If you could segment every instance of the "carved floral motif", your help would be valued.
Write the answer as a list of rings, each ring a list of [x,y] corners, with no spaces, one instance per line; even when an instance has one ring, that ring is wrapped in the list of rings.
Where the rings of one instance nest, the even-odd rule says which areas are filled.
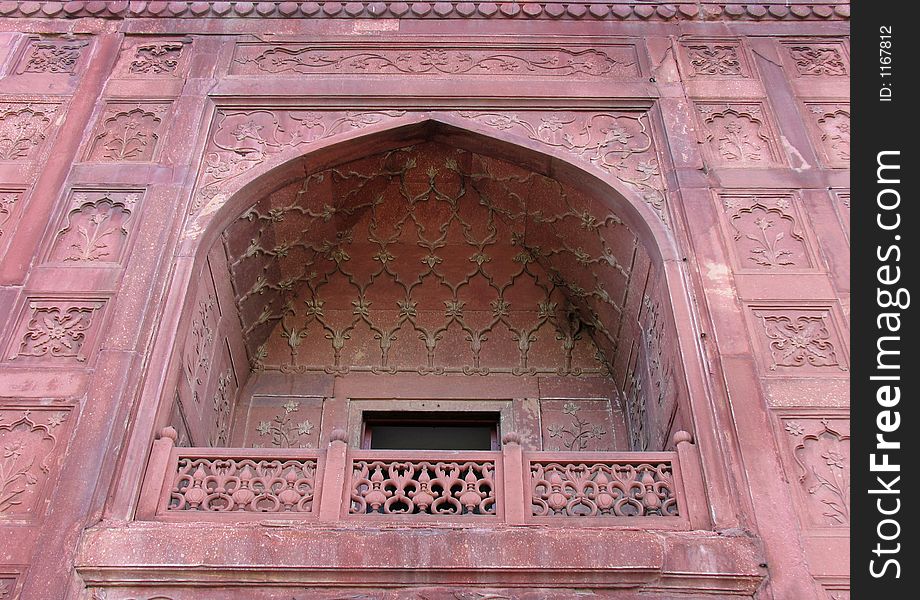
[[[664,184],[646,113],[614,112],[590,113],[557,111],[551,114],[528,113],[458,112],[461,116],[498,130],[518,134],[552,148],[564,151],[612,175],[636,191],[657,214],[665,224],[669,223],[668,211],[665,202]]]
[[[317,463],[315,458],[284,460],[180,457],[166,511],[198,511],[276,513],[313,513],[313,505]]]
[[[27,49],[18,72],[23,73],[74,73],[83,49],[89,43],[84,41],[78,42],[32,40]]]
[[[791,450],[799,471],[798,480],[815,524],[827,526],[848,527],[850,520],[850,437],[846,427],[832,423],[829,419],[809,419],[789,419],[784,421],[784,430],[791,442]]]
[[[777,163],[778,154],[762,106],[758,104],[697,104],[705,140],[709,146],[713,160],[727,166],[768,165]]]
[[[850,111],[849,104],[808,104],[807,109],[818,138],[819,146],[823,149],[828,162],[832,164],[848,165],[850,160]]]
[[[0,160],[5,161],[29,160],[33,158],[35,150],[46,137],[47,131],[57,110],[57,105],[38,105],[30,103],[2,103],[0,107]]]
[[[95,318],[102,306],[102,302],[90,302],[72,303],[68,302],[56,303],[44,301],[34,301],[29,304],[29,313],[24,333],[21,338],[18,349],[10,358],[31,357],[66,358],[82,362],[86,360],[83,349]]]
[[[570,423],[564,424],[554,423],[548,426],[547,431],[550,438],[557,438],[566,450],[586,450],[592,440],[600,440],[610,433],[602,425],[594,424],[578,415],[582,407],[574,402],[566,402],[563,407],[562,412],[571,418]]]
[[[199,299],[190,331],[190,343],[186,345],[186,353],[184,359],[186,377],[192,392],[193,399],[198,404],[201,400],[201,389],[210,367],[215,339],[214,334],[217,324],[217,301],[214,293],[206,293],[204,297]]]
[[[313,174],[284,193],[291,200],[282,204],[266,196],[228,230],[234,248],[229,251],[231,272],[237,275],[236,292],[252,362],[258,369],[339,374],[357,372],[486,375],[490,373],[575,375],[608,371],[595,340],[614,346],[623,292],[608,291],[629,281],[631,254],[617,255],[612,241],[627,233],[621,221],[553,180],[474,155],[433,144],[393,151]],[[348,195],[329,194],[330,181]],[[527,198],[539,190],[540,202],[532,205]],[[597,316],[603,310],[609,322]]]
[[[4,238],[6,224],[10,221],[15,205],[20,197],[20,193],[2,190],[0,190],[0,240]]]
[[[214,427],[208,441],[212,447],[222,447],[228,444],[233,405],[234,393],[236,385],[232,369],[228,368],[226,372],[219,375],[216,389],[214,393],[212,404]]]
[[[37,509],[43,487],[50,477],[58,440],[59,429],[67,417],[67,410],[14,410],[7,408],[0,410],[0,519],[6,516],[28,515]]]
[[[746,76],[743,60],[740,54],[741,50],[737,42],[700,42],[698,43],[685,43],[684,47],[688,61],[695,76]]]
[[[95,263],[118,262],[127,241],[129,223],[139,195],[135,192],[107,192],[76,192],[72,200],[73,208],[69,211],[59,232],[50,259],[64,262]]]
[[[284,46],[242,45],[234,62],[238,66],[235,72],[240,74],[283,73],[375,74],[380,73],[470,75],[557,76],[583,78],[634,78],[639,75],[634,47],[629,46],[606,47],[602,50],[594,49],[575,50],[559,49],[507,49],[405,47],[391,49],[357,46],[343,48],[320,45],[304,46],[290,45]]]
[[[472,517],[496,515],[495,475],[495,464],[490,461],[473,461],[461,462],[354,460],[353,467],[350,514],[422,514]]]
[[[107,162],[118,161],[152,161],[159,137],[159,131],[167,105],[110,105],[98,126],[87,160]]]
[[[310,436],[315,426],[308,418],[296,423],[293,414],[299,411],[300,403],[291,399],[282,406],[282,412],[278,414],[270,421],[261,420],[256,428],[259,437],[270,436],[271,446],[282,448],[293,448],[297,447],[308,448],[312,446],[310,442],[298,443],[301,437]]]
[[[798,225],[799,217],[794,205],[794,198],[789,195],[778,196],[737,194],[719,196],[730,228],[741,268],[755,268],[776,270],[786,268],[808,268],[812,266],[810,261],[805,237]]]
[[[829,322],[831,317],[828,311],[776,311],[756,310],[754,314],[760,321],[763,333],[768,341],[771,360],[770,370],[774,371],[780,368],[798,368],[807,367],[821,369],[831,367],[846,371],[847,367],[840,362]]]
[[[840,44],[789,44],[787,48],[799,76],[848,76],[848,68]]]
[[[129,73],[144,75],[176,75],[183,48],[183,42],[165,42],[161,43],[140,44],[134,48],[134,57],[129,66]]]
[[[290,148],[311,144],[320,140],[370,126],[386,120],[404,115],[404,111],[370,111],[362,112],[328,111],[271,111],[265,110],[245,111],[221,110],[217,114],[205,159],[205,167],[199,183],[197,195],[190,212],[197,213],[207,204],[223,204],[224,197],[219,195],[222,188],[229,182],[272,157]]]
[[[565,463],[550,462],[546,463],[531,463],[531,495],[532,515],[537,516],[568,517],[591,517],[678,516],[678,507],[670,464],[619,464]]]

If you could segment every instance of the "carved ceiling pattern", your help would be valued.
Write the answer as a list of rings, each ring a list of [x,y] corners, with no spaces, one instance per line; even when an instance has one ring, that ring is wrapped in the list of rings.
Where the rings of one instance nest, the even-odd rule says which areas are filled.
[[[554,180],[495,159],[430,142],[365,158],[317,173],[261,199],[225,232],[225,245],[251,363],[254,369],[343,374],[350,371],[485,374],[495,372],[519,374],[549,373],[567,375],[606,372],[616,347],[637,244],[634,234],[615,216],[584,196]]]

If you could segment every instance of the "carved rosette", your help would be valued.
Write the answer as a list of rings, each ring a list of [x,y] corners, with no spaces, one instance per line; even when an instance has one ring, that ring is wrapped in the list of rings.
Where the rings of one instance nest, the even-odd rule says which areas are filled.
[[[163,120],[168,109],[168,104],[109,104],[99,122],[91,145],[86,160],[97,162],[148,162],[154,160]]]
[[[707,78],[719,78],[723,77],[734,78],[751,76],[742,45],[740,40],[731,38],[717,39],[685,40],[681,42],[683,53],[684,62],[690,77]]]
[[[81,190],[73,193],[71,199],[71,208],[66,215],[54,243],[50,257],[50,261],[76,264],[89,264],[116,263],[121,260],[126,247],[133,214],[141,194],[139,191],[103,191]]]
[[[52,409],[47,407],[21,409],[8,406],[0,409],[0,521],[10,518],[29,518],[42,510],[41,504],[48,482],[54,477],[61,437],[69,408]]]
[[[761,103],[697,103],[697,111],[703,139],[706,145],[709,162],[719,166],[734,167],[773,166],[781,163],[780,154],[775,139],[772,126]]]
[[[801,308],[775,309],[759,307],[752,311],[758,323],[756,338],[760,340],[764,348],[763,355],[769,372],[788,375],[835,372],[844,372],[848,370],[843,353],[834,318],[829,308]]]
[[[74,361],[78,363],[87,361],[87,349],[91,334],[95,332],[99,315],[103,306],[102,301],[71,301],[33,300],[29,302],[23,322],[20,326],[21,335],[11,349],[10,360],[49,361],[57,363]]]
[[[53,119],[57,112],[59,106],[52,104],[39,104],[28,102],[0,103],[0,161],[20,162],[34,159],[38,148],[45,139]]]
[[[733,242],[732,254],[739,270],[776,271],[810,269],[814,266],[809,245],[801,225],[802,218],[797,205],[798,199],[792,194],[775,194],[722,192],[718,197],[729,235]]]
[[[339,74],[343,75],[368,74],[439,75],[464,76],[486,75],[504,77],[561,77],[581,79],[634,79],[640,76],[634,45],[624,45],[577,49],[549,48],[465,47],[427,47],[395,44],[392,49],[360,44],[343,46],[317,43],[309,46],[290,44],[286,45],[242,44],[238,45],[232,69],[233,74],[248,75],[283,74]]]
[[[804,41],[800,42],[788,42],[782,43],[785,49],[795,77],[847,77],[849,73],[849,63],[847,54],[844,44],[840,42],[818,43]]]

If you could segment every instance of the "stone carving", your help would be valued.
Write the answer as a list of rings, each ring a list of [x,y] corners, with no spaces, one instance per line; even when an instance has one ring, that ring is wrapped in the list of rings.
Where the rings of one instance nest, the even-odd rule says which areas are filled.
[[[50,477],[58,440],[59,429],[67,417],[67,410],[25,409],[26,410],[7,408],[0,409],[0,518],[28,515],[36,511],[42,496],[42,492]]]
[[[20,193],[0,190],[0,241],[4,237],[6,224],[10,221],[14,208],[14,206],[20,197]]]
[[[205,161],[204,171],[199,180],[198,191],[190,212],[194,214],[207,204],[222,204],[224,199],[219,193],[227,183],[273,156],[291,148],[309,144],[332,136],[367,127],[403,115],[405,111],[369,111],[365,112],[325,111],[270,111],[266,110],[244,111],[221,110],[217,113]]]
[[[180,457],[166,511],[201,511],[275,513],[312,513],[317,465],[315,458],[308,458],[288,460]]]
[[[102,307],[102,302],[60,302],[32,301],[29,305],[29,311],[24,333],[21,338],[18,349],[10,358],[15,359],[23,357],[40,357],[73,359],[82,363],[87,359],[83,351],[88,335],[96,316]]]
[[[850,113],[849,104],[807,104],[809,116],[813,121],[814,130],[817,135],[819,147],[823,149],[827,161],[831,164],[837,164],[848,167],[850,159]]]
[[[701,42],[697,43],[685,43],[684,48],[694,76],[746,76],[746,70],[742,59],[740,46],[738,42]]]
[[[519,134],[552,148],[562,150],[612,175],[636,191],[657,214],[665,224],[670,224],[666,205],[664,185],[646,113],[615,112],[591,113],[556,111],[550,114],[531,113],[459,112],[461,116],[498,130]]]
[[[806,500],[816,518],[816,524],[847,527],[850,521],[850,438],[847,430],[833,424],[827,419],[785,420],[784,429],[793,442],[792,453],[799,470],[799,482],[806,493]]]
[[[165,42],[161,43],[140,44],[134,48],[134,57],[128,69],[130,73],[142,75],[177,75],[179,63],[183,47],[183,42]]]
[[[79,41],[74,42],[64,41],[31,40],[18,70],[19,73],[64,73],[71,74],[75,72],[83,50],[89,42]]]
[[[300,403],[294,400],[290,400],[282,406],[282,412],[278,414],[270,421],[261,420],[256,429],[259,436],[270,436],[271,446],[282,448],[293,448],[297,447],[306,448],[312,447],[311,442],[299,443],[300,438],[310,436],[315,426],[308,418],[297,423],[293,414],[299,411]]]
[[[34,157],[34,150],[45,140],[48,129],[57,110],[57,105],[38,105],[30,103],[0,103],[0,161],[10,161],[29,160]]]
[[[218,376],[217,388],[214,393],[212,405],[214,417],[214,427],[208,441],[212,447],[222,447],[228,444],[234,396],[236,385],[232,368],[228,368],[226,372]]]
[[[635,464],[532,462],[530,467],[532,483],[531,494],[532,515],[543,517],[590,517],[679,516],[670,463],[651,464],[647,463]]]
[[[778,162],[778,154],[762,106],[758,104],[733,104],[698,104],[699,112],[705,140],[709,147],[712,160],[726,166],[767,166]]]
[[[577,414],[582,407],[574,402],[566,402],[561,410],[565,415],[570,416],[570,423],[564,424],[554,423],[548,426],[547,431],[550,438],[558,438],[565,450],[586,450],[592,440],[600,440],[610,432],[602,426],[591,423]]]
[[[612,243],[620,234],[630,236],[620,220],[557,182],[498,161],[432,144],[377,155],[312,175],[281,194],[261,200],[228,229],[230,267],[252,362],[257,369],[340,374],[355,371],[482,375],[490,373],[578,375],[607,373],[607,363],[597,344],[615,347],[622,300],[630,275],[633,245],[622,255]],[[531,206],[526,198],[537,194],[540,201]]]
[[[633,451],[647,451],[651,444],[650,433],[648,421],[646,401],[647,395],[645,394],[642,374],[635,371],[642,366],[638,365],[630,374],[627,389],[627,422],[630,438],[630,446]]]
[[[848,76],[848,68],[840,44],[792,44],[787,47],[798,75],[803,76]]]
[[[769,369],[774,371],[781,367],[799,368],[807,366],[820,369],[832,367],[845,371],[847,367],[840,362],[828,322],[831,317],[828,311],[776,311],[756,310],[754,314],[760,321],[763,333],[769,341],[769,347],[771,362]]]
[[[192,396],[196,404],[200,402],[201,389],[204,384],[204,378],[207,374],[210,367],[214,342],[214,332],[217,325],[217,302],[214,293],[206,293],[203,298],[198,300],[197,307],[190,331],[190,343],[186,344],[186,352],[184,360],[186,377],[192,392]]]
[[[794,199],[791,195],[770,196],[760,195],[732,194],[719,196],[730,228],[736,252],[742,268],[760,268],[774,270],[785,268],[808,268],[812,266],[805,237],[798,225],[799,217],[793,205]]]
[[[282,73],[358,74],[389,73],[436,75],[558,76],[570,78],[635,78],[639,76],[634,46],[604,46],[603,50],[593,49],[574,50],[553,48],[539,49],[495,49],[471,47],[455,48],[439,48],[406,46],[389,49],[379,47],[357,45],[344,47],[319,44],[305,46],[297,45],[273,46],[245,44],[238,47],[235,74]]]
[[[159,128],[168,105],[109,105],[105,114],[98,126],[87,160],[104,162],[137,161],[152,161],[159,137]]]
[[[390,461],[378,460],[356,460],[351,464],[353,470],[350,514],[427,514],[439,516],[456,516],[471,517],[496,515],[495,466],[492,461],[437,462],[405,460]]]
[[[128,226],[139,195],[134,192],[107,192],[78,192],[73,195],[72,203],[73,207],[68,213],[58,234],[51,255],[51,260],[55,261],[85,263],[101,263],[118,262],[126,245],[128,234]]]

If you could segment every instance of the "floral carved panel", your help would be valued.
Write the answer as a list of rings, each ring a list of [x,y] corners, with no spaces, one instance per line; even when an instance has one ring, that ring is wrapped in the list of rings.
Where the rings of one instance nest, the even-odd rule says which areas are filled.
[[[8,356],[9,359],[21,362],[41,362],[53,364],[82,363],[86,361],[98,329],[98,324],[104,303],[100,300],[61,300],[29,299]]]
[[[849,73],[849,60],[845,46],[842,42],[825,42],[803,41],[799,42],[788,42],[782,43],[794,77],[847,77]]]
[[[323,398],[294,396],[274,396],[255,394],[250,402],[245,420],[240,426],[241,430],[238,443],[244,447],[287,448],[320,448],[320,431],[323,407]]]
[[[543,449],[554,451],[612,451],[618,449],[610,402],[606,400],[542,400],[540,404],[541,408],[541,421],[543,432]]]
[[[844,233],[848,240],[850,235],[850,198],[851,194],[849,189],[834,189],[830,191],[831,199],[836,212],[839,216]]]
[[[18,189],[0,188],[0,255],[1,257],[12,230],[20,207],[22,203],[24,192]]]
[[[0,161],[19,162],[34,160],[37,156],[39,148],[45,140],[58,109],[56,104],[39,104],[27,102],[5,102],[0,104]]]
[[[0,600],[11,600],[16,597],[17,589],[17,583],[18,577],[14,575],[5,573],[0,576]]]
[[[792,376],[847,374],[846,348],[843,344],[837,319],[830,307],[777,307],[757,306],[751,308],[754,321],[754,339],[759,347],[758,357],[768,373]]]
[[[298,74],[335,74],[339,75],[390,74],[441,76],[560,77],[580,79],[635,79],[640,76],[635,47],[631,44],[568,48],[496,47],[471,45],[433,47],[396,42],[383,47],[379,44],[351,43],[334,45],[327,43],[271,45],[263,44],[238,44],[231,71],[235,75]]]
[[[0,410],[0,522],[10,519],[32,519],[44,512],[44,503],[48,489],[57,475],[58,462],[65,443],[70,407],[22,407],[2,406]]]
[[[788,413],[780,417],[778,434],[781,438],[789,484],[803,509],[800,513],[804,525],[813,528],[848,528],[850,523],[850,447],[849,420],[839,415],[826,416]]]
[[[798,198],[792,193],[753,192],[749,193],[723,192],[717,196],[722,211],[725,230],[730,243],[733,260],[739,270],[774,271],[785,271],[811,269],[815,266],[811,244],[803,229],[803,221]]]
[[[703,78],[735,78],[742,77],[747,78],[751,77],[751,71],[741,41],[733,38],[723,39],[689,39],[681,41],[682,61],[689,76]]]
[[[154,41],[147,43],[139,43],[126,49],[131,58],[125,68],[129,76],[142,77],[176,77],[181,74],[184,57],[183,52],[185,45],[182,41]]]
[[[710,103],[699,102],[696,104],[702,139],[705,143],[706,156],[712,165],[732,167],[775,166],[782,163],[781,157],[773,127],[762,103]]]
[[[81,60],[82,53],[89,43],[84,41],[48,40],[34,39],[29,41],[16,72],[22,74],[38,73],[45,74],[71,74],[75,73]]]
[[[148,104],[108,104],[97,126],[86,160],[100,162],[148,162],[154,160],[165,114],[169,108],[169,104]]]
[[[80,190],[72,193],[70,207],[57,234],[49,259],[51,261],[78,265],[112,263],[116,263],[120,261],[126,248],[135,209],[141,195],[140,191],[104,191]]]
[[[805,115],[809,131],[812,135],[813,141],[824,161],[828,166],[847,168],[850,163],[850,108],[848,103],[809,103],[805,103]]]

